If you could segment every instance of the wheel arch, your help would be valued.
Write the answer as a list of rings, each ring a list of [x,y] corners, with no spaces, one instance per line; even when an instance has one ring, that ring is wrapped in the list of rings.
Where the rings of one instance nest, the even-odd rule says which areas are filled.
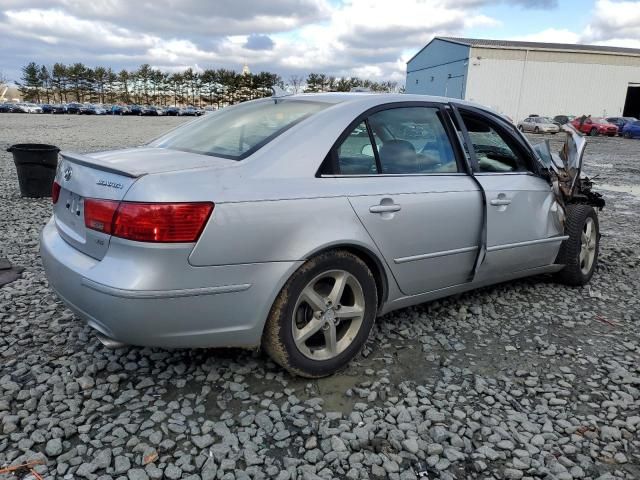
[[[323,253],[336,250],[345,250],[355,255],[363,261],[371,271],[375,279],[378,296],[378,312],[387,301],[389,293],[389,276],[382,259],[367,246],[355,243],[344,242],[323,246],[311,252],[306,256],[306,260]]]

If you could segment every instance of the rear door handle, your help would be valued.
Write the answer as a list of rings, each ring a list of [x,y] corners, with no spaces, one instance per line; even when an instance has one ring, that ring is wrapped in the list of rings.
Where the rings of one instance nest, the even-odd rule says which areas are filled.
[[[490,202],[491,205],[496,206],[504,206],[512,204],[510,199],[502,198],[498,198],[496,199],[492,199]]]
[[[387,204],[383,205],[375,205],[370,207],[369,210],[372,213],[378,213],[397,212],[401,210],[401,206],[397,204]]]

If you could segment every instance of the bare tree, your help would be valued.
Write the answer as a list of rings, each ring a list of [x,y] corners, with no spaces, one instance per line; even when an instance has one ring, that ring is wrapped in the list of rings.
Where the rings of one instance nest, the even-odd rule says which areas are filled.
[[[289,78],[289,84],[292,88],[293,89],[293,93],[296,94],[300,91],[304,81],[304,77],[297,75],[291,75]]]

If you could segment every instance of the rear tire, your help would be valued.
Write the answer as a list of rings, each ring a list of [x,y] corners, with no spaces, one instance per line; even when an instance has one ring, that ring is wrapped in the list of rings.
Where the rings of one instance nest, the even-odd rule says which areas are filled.
[[[631,139],[631,133],[627,131],[623,135],[623,137],[627,139]]]
[[[565,265],[563,269],[557,273],[557,279],[562,283],[573,286],[581,286],[588,283],[597,267],[599,252],[600,235],[598,217],[594,208],[587,205],[576,204],[566,206],[566,217],[565,231],[569,238],[563,242],[555,263]]]
[[[323,253],[310,259],[292,275],[282,289],[272,307],[263,333],[262,346],[275,362],[293,374],[309,378],[318,378],[330,375],[346,366],[359,352],[366,341],[373,326],[377,310],[377,293],[375,279],[366,264],[358,257],[347,251],[339,250]]]
[[[524,130],[521,124],[519,127],[518,125],[518,129],[520,132],[524,132]]]

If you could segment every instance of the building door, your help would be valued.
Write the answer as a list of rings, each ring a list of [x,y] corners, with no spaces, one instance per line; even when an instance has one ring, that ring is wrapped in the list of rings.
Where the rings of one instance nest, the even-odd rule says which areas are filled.
[[[630,84],[628,88],[624,107],[623,112],[623,116],[628,117],[633,117],[640,118],[640,84]]]

